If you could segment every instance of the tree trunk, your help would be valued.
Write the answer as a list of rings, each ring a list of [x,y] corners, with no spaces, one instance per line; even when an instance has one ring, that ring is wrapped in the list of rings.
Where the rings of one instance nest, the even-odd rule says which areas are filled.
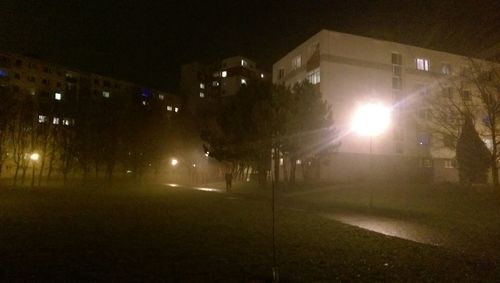
[[[280,179],[280,162],[279,147],[275,147],[274,150],[274,175],[275,183],[278,184]]]
[[[43,173],[45,165],[45,158],[42,158],[42,159],[39,170],[38,179],[38,186],[41,186],[42,178]]]
[[[16,164],[15,175],[14,173],[13,183],[14,188],[17,184],[17,180],[19,172],[20,167],[19,164]]]
[[[295,185],[296,177],[296,166],[297,158],[295,157],[291,157],[290,160],[290,175],[289,182],[291,185]]]
[[[56,150],[52,149],[49,159],[49,165],[46,180],[48,184],[50,180],[53,170],[53,166],[55,155],[55,151]]]
[[[497,188],[499,187],[499,178],[498,167],[497,163],[496,158],[493,158],[492,162],[491,163],[492,178],[492,182],[494,187]]]
[[[23,165],[22,168],[21,184],[24,185],[26,174],[28,167],[27,165]]]

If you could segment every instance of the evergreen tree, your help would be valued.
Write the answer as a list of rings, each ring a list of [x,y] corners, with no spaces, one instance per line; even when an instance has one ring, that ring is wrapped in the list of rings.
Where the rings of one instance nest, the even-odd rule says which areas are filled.
[[[484,142],[480,138],[474,126],[471,118],[467,118],[464,122],[457,144],[456,154],[459,167],[459,176],[461,184],[484,183],[487,181],[487,171],[489,167],[490,153]]]

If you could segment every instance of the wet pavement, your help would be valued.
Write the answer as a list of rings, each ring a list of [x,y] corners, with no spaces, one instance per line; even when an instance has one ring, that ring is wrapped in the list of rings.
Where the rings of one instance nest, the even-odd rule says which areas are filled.
[[[364,229],[389,236],[403,239],[420,243],[438,246],[443,246],[449,243],[449,237],[442,231],[435,230],[423,225],[403,220],[377,216],[351,213],[341,213],[327,214],[321,213],[320,216]]]

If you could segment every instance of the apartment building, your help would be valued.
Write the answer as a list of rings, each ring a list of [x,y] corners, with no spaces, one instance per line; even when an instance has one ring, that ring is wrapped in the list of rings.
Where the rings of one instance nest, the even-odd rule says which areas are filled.
[[[161,90],[141,86],[137,84],[93,73],[70,68],[39,59],[18,54],[4,52],[0,52],[0,87],[15,94],[26,94],[37,97],[41,99],[61,101],[61,103],[67,101],[76,102],[80,99],[86,98],[93,99],[108,99],[114,96],[138,97],[137,102],[146,106],[153,99],[166,102],[165,108],[173,112],[178,112],[181,106],[180,101],[176,96]]]
[[[21,111],[30,111],[34,109],[35,113],[27,113],[28,120],[41,124],[37,127],[30,126],[28,127],[51,130],[55,127],[71,127],[80,122],[76,116],[78,108],[85,107],[106,112],[107,107],[98,107],[112,104],[127,110],[126,105],[135,105],[146,112],[153,109],[162,109],[167,117],[172,117],[179,114],[182,108],[181,99],[177,96],[158,89],[150,88],[133,83],[94,73],[73,69],[36,58],[8,52],[0,52],[0,104],[6,95],[14,96],[18,99],[27,102]],[[13,175],[12,159],[8,158],[3,171],[2,177]],[[3,153],[9,156],[11,149],[5,147]]]
[[[180,89],[187,101],[187,107],[193,114],[204,108],[213,106],[214,100],[235,95],[243,85],[246,85],[255,80],[266,80],[271,78],[263,71],[258,69],[255,62],[243,56],[234,56],[209,65],[205,65],[197,62],[186,64],[181,67],[181,76]]]
[[[432,134],[427,132],[419,126],[419,119],[425,119],[429,107],[427,98],[431,95],[443,91],[442,82],[469,66],[470,60],[464,56],[366,37],[326,30],[322,30],[292,50],[273,65],[273,83],[291,85],[306,79],[316,85],[323,96],[332,106],[333,116],[341,144],[337,152],[321,158],[321,178],[336,181],[362,180],[367,178],[404,179],[412,178],[416,179],[440,181],[454,181],[458,179],[454,151],[433,145]],[[359,136],[351,130],[353,115],[358,107],[369,102],[374,102],[386,105],[392,109],[390,127],[383,133],[374,137]]]

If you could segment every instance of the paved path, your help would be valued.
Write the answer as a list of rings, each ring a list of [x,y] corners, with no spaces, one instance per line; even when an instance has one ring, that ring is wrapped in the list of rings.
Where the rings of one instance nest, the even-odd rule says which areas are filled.
[[[443,231],[437,231],[426,226],[414,223],[408,221],[395,219],[386,217],[359,214],[345,213],[341,213],[327,214],[321,213],[320,216],[338,221],[343,223],[389,236],[396,237],[416,242],[439,246],[445,246],[449,243],[450,237],[446,235]]]

